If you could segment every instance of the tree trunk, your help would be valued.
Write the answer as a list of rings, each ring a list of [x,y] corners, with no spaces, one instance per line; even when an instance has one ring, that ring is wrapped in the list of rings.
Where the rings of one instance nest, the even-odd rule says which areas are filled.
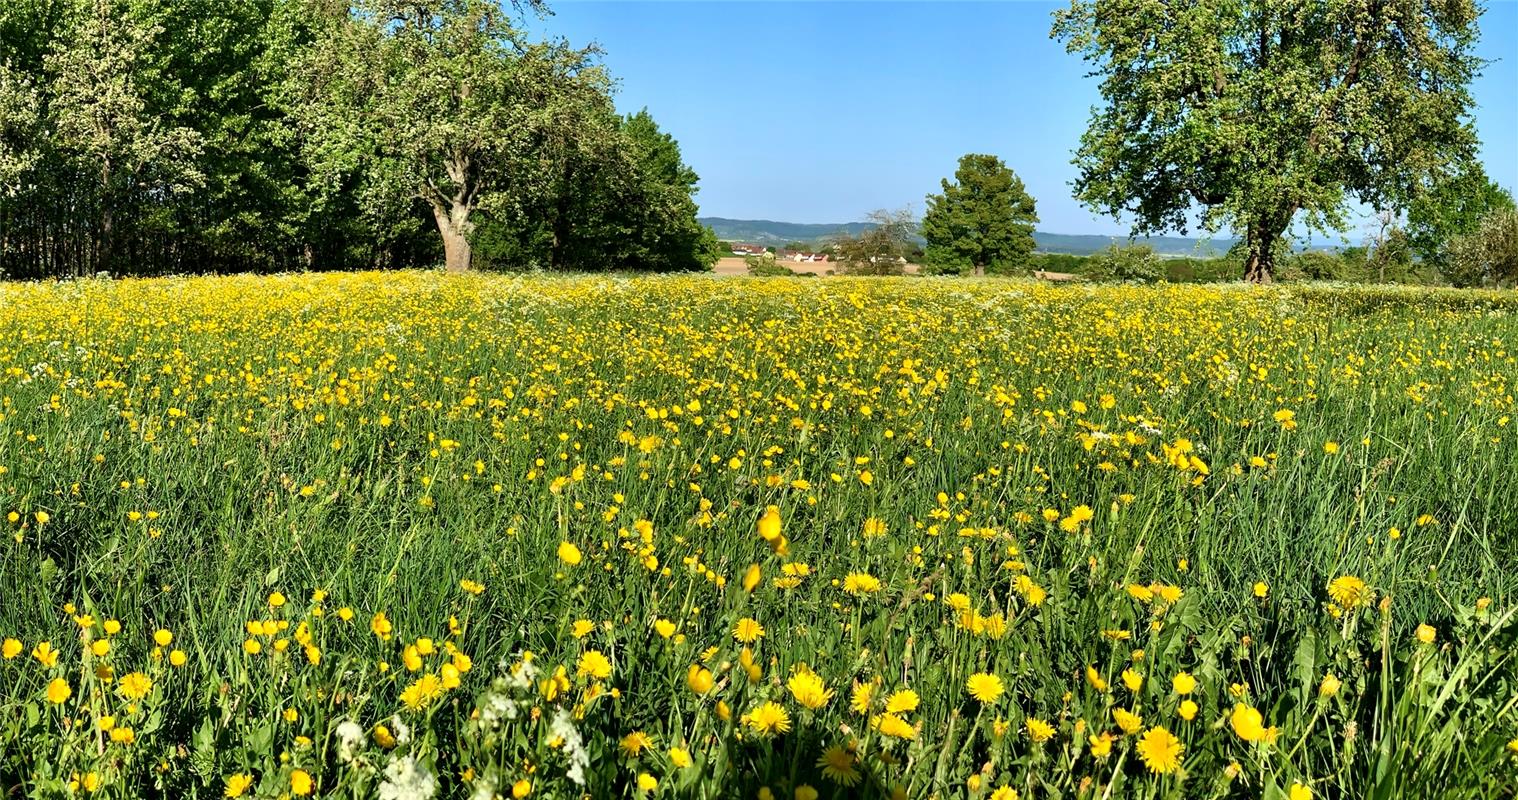
[[[434,206],[435,218],[444,244],[446,269],[450,272],[468,272],[472,267],[472,253],[471,246],[467,238],[469,207],[456,205],[449,209],[445,209],[440,206]]]
[[[1271,231],[1264,231],[1259,223],[1251,223],[1246,230],[1246,240],[1248,248],[1245,267],[1245,281],[1257,284],[1268,284],[1272,282],[1274,269],[1273,256],[1273,245],[1279,233]]]
[[[973,274],[976,276],[985,276],[985,265],[976,263],[973,267]]]

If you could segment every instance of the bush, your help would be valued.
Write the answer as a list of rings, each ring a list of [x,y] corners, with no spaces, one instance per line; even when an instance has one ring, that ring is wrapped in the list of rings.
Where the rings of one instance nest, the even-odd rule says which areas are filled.
[[[1163,263],[1149,245],[1134,245],[1120,246],[1114,243],[1105,250],[1093,255],[1087,260],[1086,276],[1092,280],[1110,282],[1128,282],[1149,283],[1159,281],[1164,275]]]
[[[795,271],[783,264],[777,262],[772,253],[764,256],[748,256],[744,258],[748,275],[758,277],[792,277],[798,275]]]
[[[1511,285],[1518,282],[1518,211],[1506,209],[1491,213],[1475,232],[1455,238],[1449,245],[1444,275],[1454,285],[1463,287],[1489,285]]]

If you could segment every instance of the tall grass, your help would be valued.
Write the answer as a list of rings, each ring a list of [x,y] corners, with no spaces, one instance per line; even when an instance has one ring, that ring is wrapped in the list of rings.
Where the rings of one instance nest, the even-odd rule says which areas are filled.
[[[1518,353],[1515,294],[1334,288],[1090,287],[926,280],[525,279],[375,274],[0,285],[0,510],[12,535],[0,560],[0,635],[16,639],[0,666],[0,785],[26,796],[329,796],[990,797],[1495,797],[1514,792],[1517,725],[1518,451],[1512,420]],[[983,704],[965,689],[972,673],[996,674],[1007,691]],[[788,684],[813,673],[832,695],[814,710]],[[1184,746],[1175,770],[1152,757],[1161,727]],[[1352,603],[1329,596],[1329,582],[1348,576],[1366,585]],[[783,733],[754,711],[773,701],[789,720]],[[138,671],[152,682],[140,699],[121,680]],[[763,638],[737,641],[741,619],[761,624]],[[60,653],[54,665],[29,655],[42,640]],[[55,704],[46,689],[61,677],[71,695]],[[1193,675],[1196,689],[1178,694],[1176,673]],[[772,506],[780,534],[757,523]],[[1142,718],[1125,733],[1117,708]]]

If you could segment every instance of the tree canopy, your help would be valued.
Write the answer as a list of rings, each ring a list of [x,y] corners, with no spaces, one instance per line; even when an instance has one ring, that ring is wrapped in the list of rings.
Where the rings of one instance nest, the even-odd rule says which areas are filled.
[[[488,260],[493,268],[698,269],[709,267],[714,238],[695,221],[695,175],[680,162],[678,145],[645,114],[623,119],[612,105],[613,82],[596,49],[528,38],[512,14],[545,11],[541,0],[501,4],[486,0],[16,0],[0,7],[0,272],[16,276],[423,266],[442,262],[452,269],[469,269],[477,243],[530,242]]]
[[[1474,54],[1480,10],[1473,0],[1190,0],[1168,4],[1135,0],[1078,0],[1056,14],[1052,34],[1091,65],[1101,80],[1102,105],[1094,110],[1076,156],[1076,196],[1094,210],[1132,219],[1135,234],[1187,228],[1196,212],[1209,232],[1232,227],[1247,243],[1246,276],[1253,281],[1271,280],[1276,242],[1300,219],[1316,231],[1342,227],[1350,198],[1379,209],[1403,209],[1438,176],[1458,173],[1473,160],[1476,139],[1469,117],[1472,101],[1468,86],[1482,64]]]
[[[942,193],[929,195],[921,229],[927,244],[925,253],[929,265],[940,271],[955,272],[972,271],[976,274],[1011,271],[1023,267],[1034,249],[1033,224],[1038,221],[1034,200],[1027,192],[1023,183],[1001,159],[992,155],[968,154],[961,157],[952,184],[947,178],[941,181]]]

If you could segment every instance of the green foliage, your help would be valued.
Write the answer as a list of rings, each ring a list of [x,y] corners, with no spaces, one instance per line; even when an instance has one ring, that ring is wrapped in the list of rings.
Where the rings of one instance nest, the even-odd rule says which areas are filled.
[[[1456,286],[1509,285],[1518,284],[1518,210],[1507,208],[1490,213],[1475,231],[1458,237],[1449,245],[1445,272]]]
[[[1124,245],[1113,244],[1106,250],[1088,257],[1085,265],[1084,275],[1092,280],[1143,283],[1151,283],[1161,280],[1165,273],[1162,261],[1149,246],[1136,244]]]
[[[1468,117],[1472,104],[1468,86],[1482,63],[1474,54],[1479,7],[1471,1],[1399,3],[1394,14],[1378,3],[1210,0],[1186,3],[1133,3],[1126,0],[1078,0],[1056,14],[1052,34],[1091,64],[1100,79],[1104,105],[1094,110],[1077,155],[1076,197],[1096,211],[1134,219],[1134,233],[1186,230],[1192,210],[1200,205],[1202,226],[1212,232],[1226,227],[1245,232],[1247,278],[1258,282],[1271,279],[1278,241],[1301,213],[1310,231],[1341,227],[1350,197],[1376,208],[1403,208],[1431,176],[1458,170],[1473,160],[1476,139]]]
[[[36,111],[37,96],[28,79],[22,74],[11,69],[8,63],[0,61],[0,196],[14,197],[19,191],[21,179],[32,167],[39,157],[36,146],[38,115]]]
[[[842,273],[856,275],[903,275],[918,226],[908,209],[896,210],[876,210],[869,215],[871,227],[856,235],[839,237],[833,244],[833,250],[837,254]]]
[[[1409,207],[1407,215],[1407,231],[1411,247],[1424,262],[1443,271],[1449,266],[1449,248],[1456,239],[1475,233],[1487,217],[1497,211],[1515,208],[1513,195],[1486,177],[1478,163],[1451,178],[1436,182],[1430,189],[1416,196]],[[1458,286],[1466,276],[1448,275]]]
[[[961,157],[952,184],[947,178],[941,181],[942,193],[929,195],[920,231],[926,240],[925,261],[938,272],[1008,273],[1024,269],[1034,248],[1033,223],[1038,221],[1033,198],[1027,192],[1023,183],[1001,159],[991,155],[969,154]]]
[[[647,118],[619,118],[610,102],[610,82],[592,50],[527,41],[501,6],[488,0],[314,2],[307,0],[14,0],[0,5],[0,270],[19,277],[110,272],[222,271],[414,266],[446,260],[457,268],[469,263],[472,240],[483,242],[486,263],[498,268],[703,269],[715,260],[713,237],[694,221],[694,174],[679,164],[678,147]],[[536,1],[516,4],[520,10],[543,11]],[[576,207],[557,215],[565,197]]]
[[[793,277],[797,275],[796,271],[779,262],[772,256],[744,256],[747,275],[758,277]]]

